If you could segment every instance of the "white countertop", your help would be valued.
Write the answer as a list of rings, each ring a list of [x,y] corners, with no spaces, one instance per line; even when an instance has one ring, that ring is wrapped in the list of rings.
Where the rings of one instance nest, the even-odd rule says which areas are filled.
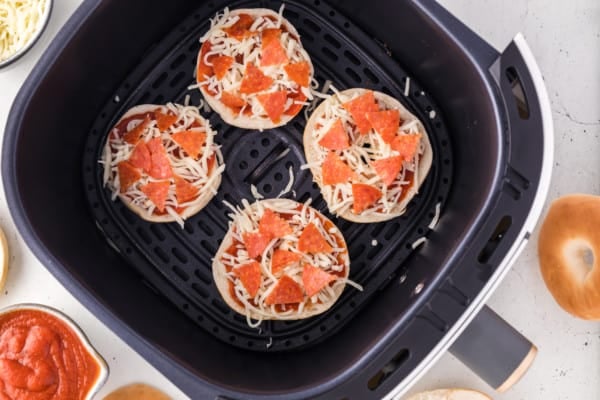
[[[544,75],[554,114],[556,148],[555,165],[548,201],[569,193],[578,192],[600,195],[600,3],[596,0],[571,0],[567,2],[549,2],[545,0],[514,1],[492,0],[441,0],[442,4],[494,46],[502,50],[517,32],[523,32]],[[544,286],[537,263],[537,229],[526,248],[488,304],[538,346],[539,355],[525,377],[504,395],[496,395],[475,375],[447,353],[421,380],[411,392],[444,387],[467,387],[482,390],[497,399],[546,399],[577,400],[600,399],[600,323],[574,319],[558,307]],[[59,308],[76,320],[108,363],[112,372],[98,399],[119,386],[134,382],[147,382],[163,390],[175,399],[187,399],[180,391],[92,315],[55,280],[32,254],[17,232],[2,194],[0,198],[0,225],[7,233],[11,254],[8,280],[0,302],[0,307],[20,302],[39,302]],[[42,38],[28,54],[14,64],[0,71],[0,131],[3,132],[10,106],[20,86],[48,43],[81,1],[77,0],[57,0],[48,28]]]

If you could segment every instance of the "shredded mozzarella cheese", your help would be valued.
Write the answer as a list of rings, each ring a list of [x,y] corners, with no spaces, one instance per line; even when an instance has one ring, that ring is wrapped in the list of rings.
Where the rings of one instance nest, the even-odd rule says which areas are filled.
[[[0,0],[0,62],[5,60],[11,57],[29,44],[41,28],[44,20],[45,13],[49,12],[47,0]]]

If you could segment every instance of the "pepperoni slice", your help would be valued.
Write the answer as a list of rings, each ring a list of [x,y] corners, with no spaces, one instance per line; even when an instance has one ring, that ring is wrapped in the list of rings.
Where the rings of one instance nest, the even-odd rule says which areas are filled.
[[[170,128],[178,119],[178,115],[169,114],[171,113],[164,114],[161,112],[157,112],[155,115],[156,123],[157,121],[157,126],[161,132],[163,132]]]
[[[298,245],[298,250],[304,253],[330,253],[333,249],[326,240],[318,229],[313,223],[309,223],[304,229],[299,238]]]
[[[269,236],[259,232],[253,233],[243,233],[242,235],[243,241],[247,251],[250,258],[255,258],[261,255],[266,248],[269,243],[271,239]]]
[[[129,131],[123,134],[123,140],[130,144],[135,144],[139,141],[141,136],[145,133],[145,131],[150,123],[150,118],[147,114],[143,120],[135,127]]]
[[[304,298],[302,287],[290,277],[286,275],[279,279],[269,295],[265,298],[265,305],[284,304],[289,304],[300,303]]]
[[[207,79],[213,75],[213,66],[207,65],[204,61],[205,55],[210,51],[212,46],[210,42],[206,40],[203,44],[199,53],[197,63],[196,78],[197,82],[201,82]]]
[[[318,143],[321,146],[331,150],[343,150],[349,148],[350,146],[348,135],[342,123],[341,119],[337,119],[331,127]]]
[[[260,264],[254,260],[253,262],[237,267],[233,269],[234,274],[239,278],[242,284],[246,290],[249,294],[251,298],[254,298],[257,294],[260,288],[261,280],[261,271]]]
[[[290,106],[284,113],[286,115],[296,115],[304,106],[304,104],[302,104],[306,101],[307,97],[300,91],[297,92],[288,94],[288,98],[292,100],[292,104]]]
[[[120,187],[120,192],[123,193],[133,184],[141,178],[141,174],[138,169],[133,166],[130,162],[126,161],[122,161],[117,165]]]
[[[187,130],[174,133],[171,137],[189,156],[197,160],[201,152],[202,147],[206,140],[206,134],[201,132]]]
[[[372,186],[364,184],[352,184],[352,190],[354,201],[352,208],[352,210],[355,214],[359,214],[370,206],[374,204],[382,197],[382,192],[376,188]]]
[[[283,47],[280,40],[281,33],[281,29],[271,28],[262,30],[261,59],[261,66],[269,66],[286,64],[289,60]]]
[[[246,94],[250,94],[259,92],[265,90],[271,86],[273,82],[273,79],[263,74],[263,73],[257,66],[252,63],[248,63],[246,67],[240,86],[240,93]]]
[[[273,253],[271,264],[271,272],[276,275],[282,271],[288,266],[293,264],[299,261],[303,257],[299,254],[286,250],[276,249]]]
[[[221,103],[237,112],[241,108],[246,104],[245,100],[239,96],[227,91],[222,91],[220,99]]]
[[[154,182],[150,182],[145,185],[141,185],[140,189],[152,202],[160,212],[164,211],[170,185],[170,183],[167,179],[162,181]]]
[[[130,162],[132,166],[142,169],[147,173],[149,173],[152,165],[150,152],[145,142],[139,141],[135,146],[128,161]]]
[[[170,162],[165,149],[160,138],[154,138],[147,142],[147,146],[150,152],[151,158],[151,167],[148,173],[151,177],[158,179],[164,179],[169,178],[173,175]]]
[[[403,162],[402,156],[393,156],[391,157],[382,159],[372,162],[372,165],[375,170],[377,174],[382,180],[386,186],[388,186],[393,183],[402,168]]]
[[[416,134],[403,134],[399,135],[392,141],[391,146],[392,149],[399,152],[404,161],[412,161],[418,149],[419,144],[422,136],[420,132]]]
[[[175,178],[175,195],[178,203],[181,204],[192,200],[196,198],[198,193],[198,188],[194,186],[194,185],[183,178],[175,174],[174,180]]]
[[[335,276],[326,272],[319,268],[311,265],[306,264],[303,268],[302,275],[302,279],[305,291],[308,296],[312,297],[331,282],[337,279]]]
[[[362,134],[367,134],[372,127],[365,115],[369,112],[377,112],[379,109],[372,91],[368,91],[354,99],[343,104],[343,106],[351,115],[357,127],[358,131]]]
[[[223,29],[227,35],[236,39],[240,41],[255,34],[255,33],[250,31],[250,28],[254,22],[254,20],[251,15],[245,14],[240,14],[237,21],[231,26]]]
[[[332,185],[346,182],[349,180],[358,178],[354,172],[338,155],[331,151],[327,156],[322,165],[322,179],[324,185]]]
[[[277,213],[269,209],[265,209],[264,213],[259,222],[259,231],[265,235],[267,235],[271,238],[280,238],[287,235],[292,233],[293,230],[287,221],[284,219]]]
[[[306,61],[299,61],[301,62],[291,63],[284,66],[284,69],[289,79],[290,79],[299,85],[303,87],[308,87],[310,80],[310,64]]]
[[[375,131],[377,131],[384,141],[389,144],[394,140],[400,124],[400,114],[398,110],[385,110],[383,111],[368,112],[364,115]]]
[[[229,56],[223,55],[217,55],[211,59],[215,76],[218,80],[222,79],[234,63],[234,58]]]
[[[276,123],[280,122],[284,109],[287,98],[287,90],[280,90],[275,92],[261,94],[257,95],[258,102],[260,102],[269,118],[272,122]]]

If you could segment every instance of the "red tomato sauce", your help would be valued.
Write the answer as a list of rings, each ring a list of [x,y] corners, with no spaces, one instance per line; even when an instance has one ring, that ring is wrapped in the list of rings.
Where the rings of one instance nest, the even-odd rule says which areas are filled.
[[[98,378],[100,371],[100,366],[94,357],[88,352],[75,332],[61,320],[43,311],[27,309],[25,310],[16,310],[0,316],[0,399],[23,400],[77,400],[84,399]]]

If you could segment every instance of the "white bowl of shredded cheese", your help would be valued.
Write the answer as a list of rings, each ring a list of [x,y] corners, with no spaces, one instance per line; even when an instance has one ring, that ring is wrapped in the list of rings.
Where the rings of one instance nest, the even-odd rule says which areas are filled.
[[[52,8],[53,0],[0,0],[0,68],[5,66],[15,61],[28,51],[35,43],[41,35],[48,22]]]

